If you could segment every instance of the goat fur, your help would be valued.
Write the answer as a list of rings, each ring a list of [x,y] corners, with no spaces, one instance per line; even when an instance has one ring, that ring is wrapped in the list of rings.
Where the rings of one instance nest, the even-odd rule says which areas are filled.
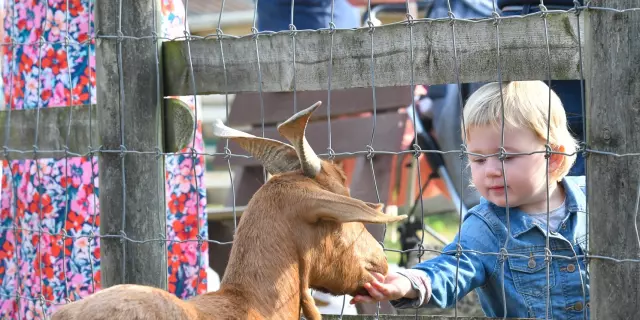
[[[387,273],[388,267],[386,257],[381,246],[366,229],[363,223],[387,223],[402,220],[407,216],[387,216],[381,212],[382,204],[367,203],[350,197],[344,172],[334,163],[318,159],[306,141],[304,132],[309,116],[319,106],[319,102],[296,114],[277,128],[293,143],[294,147],[277,141],[256,137],[224,126],[221,122],[216,124],[218,136],[235,141],[261,161],[273,176],[253,195],[238,225],[227,268],[218,291],[182,300],[164,290],[147,286],[128,284],[116,285],[99,291],[90,296],[63,306],[53,315],[52,320],[125,320],[171,319],[176,320],[234,319],[299,319],[301,310],[307,320],[322,319],[309,292],[309,288],[336,295],[366,294],[363,284],[372,280],[371,272]]]

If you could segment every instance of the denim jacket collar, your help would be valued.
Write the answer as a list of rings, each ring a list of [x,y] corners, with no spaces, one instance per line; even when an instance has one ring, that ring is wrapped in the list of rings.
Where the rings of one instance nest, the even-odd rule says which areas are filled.
[[[584,189],[585,181],[584,177],[565,177],[561,182],[564,187],[566,195],[566,205],[569,212],[563,223],[567,223],[567,220],[571,220],[574,231],[571,241],[579,244],[583,246],[583,241],[586,235],[586,198]],[[516,237],[534,228],[538,228],[546,237],[546,228],[532,218],[527,214],[517,208],[509,208],[510,231],[512,237]],[[497,216],[506,226],[506,209],[489,202],[484,197],[481,201],[486,203]]]

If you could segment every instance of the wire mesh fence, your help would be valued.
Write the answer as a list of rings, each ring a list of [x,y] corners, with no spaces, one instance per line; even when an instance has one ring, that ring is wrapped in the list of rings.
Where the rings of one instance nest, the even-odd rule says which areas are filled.
[[[457,18],[447,0],[448,18],[414,18],[408,1],[405,21],[377,26],[371,16],[372,3],[368,1],[366,25],[356,30],[366,33],[367,41],[350,50],[367,53],[357,59],[368,62],[364,67],[345,69],[344,42],[351,30],[337,28],[333,20],[321,30],[298,30],[294,23],[295,0],[292,4],[289,31],[258,31],[256,1],[251,31],[241,37],[225,34],[221,27],[225,1],[221,5],[216,33],[203,37],[190,35],[187,10],[189,3],[147,1],[142,5],[119,1],[116,7],[100,4],[101,13],[93,1],[34,2],[12,1],[5,3],[5,40],[3,44],[6,111],[3,156],[1,259],[2,317],[22,319],[48,318],[59,306],[85,297],[106,285],[124,282],[150,282],[184,298],[205,292],[208,243],[232,245],[206,233],[205,196],[202,177],[205,157],[223,157],[227,161],[232,197],[235,193],[232,171],[235,159],[249,156],[231,153],[227,140],[223,153],[204,153],[201,138],[201,115],[195,105],[200,95],[209,92],[223,93],[228,117],[230,94],[256,90],[260,97],[261,131],[265,131],[263,92],[293,91],[291,114],[307,107],[298,105],[297,94],[305,90],[326,89],[328,146],[321,158],[365,157],[370,165],[378,201],[382,192],[375,183],[374,157],[388,155],[458,154],[464,166],[468,157],[499,158],[505,185],[508,179],[503,163],[512,156],[545,155],[547,166],[553,154],[637,158],[638,152],[621,153],[594,149],[585,143],[572,153],[553,150],[548,131],[544,151],[512,153],[502,145],[499,153],[486,155],[467,151],[465,140],[460,150],[422,150],[415,130],[412,149],[398,152],[374,149],[379,98],[375,88],[399,83],[408,85],[412,128],[420,127],[414,92],[418,83],[457,83],[516,79],[523,74],[505,75],[513,70],[512,49],[501,46],[504,22],[540,18],[536,32],[542,35],[543,64],[533,66],[549,85],[557,78],[586,80],[583,47],[585,27],[581,19],[585,12],[611,12],[636,16],[640,8],[609,8],[579,5],[567,10],[553,10],[541,5],[539,13],[502,17],[494,3],[492,16],[482,19]],[[551,318],[552,284],[560,275],[551,273],[554,261],[575,261],[579,271],[599,259],[637,268],[638,252],[621,257],[592,252],[587,247],[582,254],[567,255],[555,254],[547,198],[545,246],[535,254],[512,253],[508,238],[495,253],[465,249],[459,240],[448,253],[459,261],[467,255],[495,256],[499,264],[499,277],[506,277],[509,257],[544,263],[544,308],[546,318]],[[331,142],[340,137],[332,136],[332,91],[353,86],[371,87],[371,112],[372,130],[368,144],[337,152]],[[100,129],[96,129],[89,106],[89,144],[83,153],[70,152],[74,112],[67,112],[63,145],[43,146],[40,142],[41,115],[49,106],[98,105]],[[191,145],[176,151],[166,151],[162,143],[161,97],[168,92],[192,104],[195,120]],[[461,46],[459,25],[488,23],[494,29],[492,47],[494,71],[491,77],[477,76],[462,64],[474,52]],[[427,27],[439,22],[447,22],[451,64],[440,65],[441,70],[453,67],[443,80],[420,68],[423,53],[414,50]],[[557,71],[557,41],[547,22],[556,15],[569,21],[568,33],[576,37],[577,68]],[[396,25],[404,26],[406,69],[380,69],[380,55]],[[136,87],[136,74],[131,71],[131,43],[142,43],[155,48],[145,66],[152,66],[153,84]],[[36,109],[32,148],[15,147],[10,139],[11,132],[23,130],[23,123],[12,121],[12,114],[25,109]],[[159,45],[162,41],[180,42],[186,72],[180,75],[183,87],[178,89],[173,74],[166,72],[168,56]],[[219,79],[211,85],[202,74],[201,47],[207,46],[219,54],[204,63],[221,66]],[[325,45],[323,68],[309,77],[308,61],[315,50],[308,40],[322,37]],[[148,25],[148,35],[126,28],[132,17],[125,10],[151,9],[152,15],[139,20]],[[622,240],[631,251],[640,248],[636,203],[630,224],[634,224],[635,234],[625,234]],[[130,97],[145,89],[155,107],[132,112],[143,103]],[[134,266],[151,255],[154,262],[161,255],[160,273]],[[581,277],[584,307],[572,310],[588,318],[588,280]],[[148,121],[145,114],[154,114],[141,142],[134,138],[142,132],[133,124]],[[278,39],[289,42],[289,52],[275,50],[265,42],[278,43]],[[590,215],[584,210],[586,234],[581,244],[590,244]],[[502,313],[508,314],[507,292],[502,281]],[[509,194],[505,193],[507,234],[511,234],[509,218]],[[415,250],[384,249],[388,252],[418,251],[418,259],[426,249],[420,245]],[[234,61],[251,44],[246,61]],[[585,92],[581,92],[582,114],[587,115]],[[457,292],[460,274],[456,268],[453,292]],[[418,165],[417,184],[422,195],[422,176]],[[286,71],[278,74],[271,69],[288,64]],[[156,181],[153,186],[137,184],[141,176],[145,182]],[[130,205],[132,196],[146,211]],[[119,217],[116,223],[102,219],[106,211],[109,218]],[[626,184],[625,188],[636,189],[640,199],[640,186]],[[425,209],[420,201],[420,217],[423,222]],[[101,142],[94,145],[94,134],[100,135]],[[232,207],[234,223],[237,218],[235,202]],[[466,32],[462,43],[472,42]],[[460,316],[454,301],[454,318]],[[94,28],[94,17],[103,28]],[[245,87],[248,78],[258,80]],[[462,232],[463,214],[457,231]],[[638,179],[635,170],[628,179]],[[136,189],[146,189],[147,193],[136,193]],[[551,95],[549,91],[549,111],[551,115]],[[588,191],[588,197],[601,197]],[[100,61],[93,60],[98,50]],[[51,154],[65,155],[51,159]],[[136,237],[146,232],[150,237]]]

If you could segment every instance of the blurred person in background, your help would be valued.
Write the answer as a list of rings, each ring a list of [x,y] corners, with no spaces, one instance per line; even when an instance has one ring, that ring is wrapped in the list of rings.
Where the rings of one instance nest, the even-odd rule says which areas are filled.
[[[294,14],[293,23],[297,30],[315,30],[323,28],[328,28],[332,17],[332,4],[333,6],[333,21],[337,28],[356,28],[360,26],[360,18],[358,8],[354,6],[347,0],[294,0],[293,5]],[[291,23],[291,18],[292,0],[259,0],[257,4],[257,27],[259,31],[277,31],[288,30]]]
[[[98,236],[100,223],[98,155],[51,159],[2,161],[2,187],[0,219],[0,319],[46,319],[67,299],[74,301],[100,290],[100,238],[89,237],[92,233]],[[3,44],[17,43],[2,46],[2,73],[5,109],[19,110],[96,104],[95,35],[94,23],[95,7],[90,0],[48,1],[3,1]],[[169,155],[165,158],[166,180],[167,240],[196,239],[199,219],[201,237],[208,239],[205,210],[204,158],[199,155],[193,164],[191,156]],[[206,292],[206,270],[208,263],[208,243],[204,242],[199,253],[201,257],[198,264],[197,241],[179,243],[168,241],[168,290],[180,298],[185,298]],[[178,0],[163,0],[160,17],[162,25],[159,37],[171,38],[183,36],[185,11],[183,3]],[[198,120],[195,138],[195,151],[204,152],[201,124]],[[193,109],[196,105],[192,97],[181,97]],[[68,48],[64,44],[67,36],[72,40]],[[63,229],[68,236],[63,244],[62,237]],[[37,43],[41,40],[47,41],[41,46]],[[12,130],[16,130],[15,124],[11,124]],[[43,233],[37,232],[41,226]],[[69,7],[67,20],[67,2]]]

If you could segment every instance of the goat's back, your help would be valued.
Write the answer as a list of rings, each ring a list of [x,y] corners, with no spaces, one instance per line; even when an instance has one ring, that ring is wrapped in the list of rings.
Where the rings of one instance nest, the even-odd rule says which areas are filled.
[[[115,286],[99,291],[92,295],[64,306],[53,315],[52,320],[126,320],[157,320],[161,319],[190,320],[199,319],[198,312],[191,306],[166,291],[146,286],[125,284]]]

